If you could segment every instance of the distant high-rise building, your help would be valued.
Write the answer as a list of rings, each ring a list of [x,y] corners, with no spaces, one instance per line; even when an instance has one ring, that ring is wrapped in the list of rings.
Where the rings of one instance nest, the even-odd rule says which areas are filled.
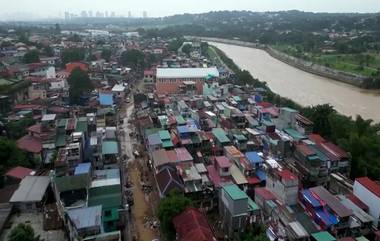
[[[143,11],[143,18],[147,18],[148,16],[147,11]]]
[[[70,13],[69,12],[65,12],[64,14],[66,22],[68,20],[70,20]]]
[[[83,18],[87,18],[88,14],[87,16],[87,11],[82,11],[81,14],[82,19]]]
[[[132,18],[132,14],[130,10],[128,13],[128,18]]]
[[[108,11],[105,11],[105,17],[108,18],[109,16],[108,15]]]
[[[93,13],[90,9],[90,11],[88,11],[88,17],[92,18],[93,17]]]
[[[115,12],[113,10],[111,13],[111,18],[115,18],[116,16]]]

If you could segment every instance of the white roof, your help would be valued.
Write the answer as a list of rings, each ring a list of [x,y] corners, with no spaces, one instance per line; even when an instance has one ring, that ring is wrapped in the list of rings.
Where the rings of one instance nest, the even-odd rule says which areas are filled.
[[[112,89],[113,92],[121,92],[125,91],[125,86],[124,86],[121,84],[116,84]]]
[[[291,227],[298,237],[309,237],[308,233],[307,232],[303,226],[297,221],[293,222],[290,222],[289,225]]]
[[[216,67],[213,67],[209,68],[157,68],[157,72],[156,77],[159,78],[205,78],[209,76],[219,77],[219,73]]]
[[[43,114],[42,121],[51,121],[55,120],[56,116],[56,114],[45,114],[44,116]]]
[[[94,175],[95,179],[91,182],[91,188],[106,186],[119,185],[120,185],[120,170],[118,169],[108,169],[104,170],[96,170],[94,173]]]
[[[50,183],[50,177],[48,176],[26,176],[20,183],[20,184],[18,188],[13,194],[10,200],[11,204],[13,202],[37,202],[41,201],[45,193],[47,188]]]

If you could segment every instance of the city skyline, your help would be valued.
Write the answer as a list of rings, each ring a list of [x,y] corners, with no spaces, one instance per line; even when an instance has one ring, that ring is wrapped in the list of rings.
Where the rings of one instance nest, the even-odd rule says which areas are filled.
[[[162,17],[176,14],[191,13],[200,13],[212,11],[227,10],[233,10],[268,11],[296,10],[312,12],[358,12],[362,13],[369,12],[380,12],[380,1],[374,0],[365,0],[361,1],[353,0],[335,0],[331,1],[325,0],[312,0],[308,1],[296,0],[282,0],[281,2],[274,0],[265,1],[261,0],[219,0],[217,4],[213,2],[207,2],[199,0],[192,0],[185,2],[180,2],[172,0],[166,0],[158,2],[147,0],[141,0],[136,2],[119,0],[111,0],[107,1],[101,0],[93,0],[90,5],[84,1],[76,1],[72,0],[60,1],[37,0],[33,1],[21,0],[15,0],[2,5],[2,9],[0,9],[0,20],[10,20],[20,18],[28,19],[49,18],[64,18],[64,12],[74,13],[81,17],[82,11],[91,12],[95,15],[96,12],[110,13],[115,12],[117,16],[123,16],[127,17],[131,15],[135,17],[143,17],[143,13],[147,12],[149,17]],[[1,2],[6,0],[0,0]]]

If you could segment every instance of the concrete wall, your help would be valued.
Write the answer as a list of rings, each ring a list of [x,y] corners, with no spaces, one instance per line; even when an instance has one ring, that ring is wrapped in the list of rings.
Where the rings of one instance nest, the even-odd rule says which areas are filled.
[[[355,181],[353,188],[353,193],[362,201],[369,207],[369,213],[374,219],[374,226],[376,226],[380,225],[379,221],[380,217],[380,198],[373,193],[371,192],[367,189],[361,184],[359,182]]]

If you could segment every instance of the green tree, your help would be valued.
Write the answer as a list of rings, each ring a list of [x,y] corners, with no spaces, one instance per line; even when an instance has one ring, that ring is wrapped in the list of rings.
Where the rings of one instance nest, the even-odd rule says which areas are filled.
[[[76,42],[81,42],[82,41],[81,37],[77,34],[75,34],[71,35],[68,39],[69,41]]]
[[[70,75],[68,79],[69,89],[69,93],[70,103],[73,104],[80,104],[80,98],[82,95],[89,94],[94,88],[94,87],[87,73],[83,71],[79,68],[75,68]]]
[[[24,63],[35,63],[40,62],[39,53],[39,51],[37,50],[32,50],[30,51],[29,51],[25,54],[23,59],[24,61]]]
[[[131,49],[123,52],[120,59],[121,63],[123,66],[127,66],[136,69],[140,69],[144,68],[145,64],[145,58],[144,53],[140,51],[135,49]]]
[[[22,223],[21,223],[16,226],[16,227],[12,229],[10,234],[8,237],[8,241],[39,241],[41,240],[39,235],[36,235],[33,229],[30,225]]]
[[[35,124],[35,120],[31,117],[33,116],[25,116],[27,117],[20,119],[22,120],[15,121],[11,121],[6,124],[7,136],[12,139],[17,139],[27,134],[27,128]]]
[[[318,105],[314,107],[310,107],[306,108],[303,110],[303,114],[314,122],[314,132],[319,134],[327,138],[331,138],[332,132],[331,124],[330,123],[328,119],[328,118],[332,113],[336,113],[336,112],[332,106],[328,104],[323,104],[325,105]]]
[[[186,208],[191,206],[191,200],[187,198],[182,194],[175,191],[172,191],[164,198],[160,201],[158,209],[158,215],[162,231],[165,236],[167,240],[174,240],[175,236],[175,230],[172,221],[174,217],[183,212]]]
[[[59,24],[57,22],[55,25],[54,32],[55,30],[55,34],[60,34],[61,32],[61,28]]]
[[[185,44],[182,48],[182,52],[188,56],[190,55],[192,49],[192,45],[188,44]]]
[[[176,40],[172,40],[168,45],[168,50],[173,52],[177,52],[178,50],[182,45],[184,41],[183,39],[174,39]]]
[[[54,56],[54,52],[52,48],[49,46],[45,46],[44,48],[44,52],[46,55],[46,56],[50,57]]]
[[[77,61],[84,60],[85,56],[85,50],[80,48],[73,48],[69,49],[65,49],[62,53],[61,58],[63,64],[68,64],[66,63]]]
[[[108,63],[111,57],[112,53],[113,52],[109,49],[103,49],[101,55],[101,57],[107,61]]]

